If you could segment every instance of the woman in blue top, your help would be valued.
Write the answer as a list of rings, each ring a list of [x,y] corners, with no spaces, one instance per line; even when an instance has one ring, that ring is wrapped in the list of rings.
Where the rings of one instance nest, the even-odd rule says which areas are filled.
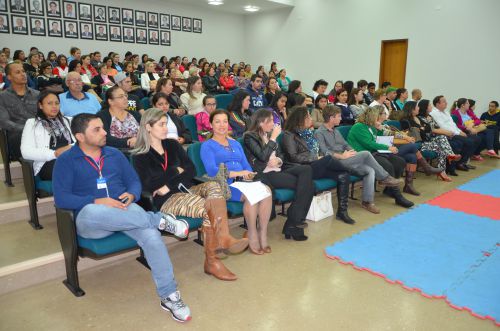
[[[229,120],[229,115],[227,111],[219,109],[210,114],[210,122],[213,128],[213,137],[202,144],[201,151],[201,157],[208,176],[215,176],[218,171],[220,163],[225,163],[228,171],[228,183],[232,183],[236,177],[241,177],[245,180],[251,180],[255,175],[245,156],[242,146],[235,140],[228,138]],[[232,195],[230,201],[242,201],[244,205],[243,210],[244,216],[246,220],[248,228],[249,249],[253,254],[261,255],[264,253],[270,253],[271,249],[267,242],[267,228],[271,214],[272,204],[272,195],[253,205],[251,205],[246,197],[237,189],[230,187]],[[259,227],[257,230],[257,215],[259,219]]]

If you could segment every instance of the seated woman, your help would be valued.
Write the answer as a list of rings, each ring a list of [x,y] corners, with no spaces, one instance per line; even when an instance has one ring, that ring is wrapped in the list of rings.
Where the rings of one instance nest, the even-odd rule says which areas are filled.
[[[141,86],[144,91],[148,94],[155,90],[157,85],[158,80],[160,79],[159,75],[155,72],[155,66],[154,62],[148,62],[146,65],[146,70],[145,72],[141,74]]]
[[[281,126],[274,123],[272,111],[265,109],[259,109],[252,115],[252,122],[248,130],[244,135],[244,148],[246,156],[252,167],[264,181],[274,188],[283,188],[292,189],[295,193],[295,198],[287,210],[287,218],[282,231],[286,239],[294,238],[294,240],[301,241],[309,239],[304,234],[304,225],[306,216],[314,195],[314,184],[312,180],[312,168],[308,165],[288,165],[283,163],[284,157],[276,140],[281,132]]]
[[[203,87],[201,78],[197,76],[192,76],[187,81],[188,85],[187,86],[186,93],[181,94],[180,98],[184,107],[190,115],[195,115],[199,112],[202,111],[203,107],[202,103],[203,99],[206,95],[203,91]]]
[[[215,176],[218,172],[221,163],[225,164],[227,168],[228,183],[232,183],[238,176],[244,180],[252,180],[255,175],[245,156],[242,146],[236,141],[228,137],[229,127],[229,114],[224,110],[214,110],[210,116],[210,122],[213,128],[213,137],[205,142],[201,146],[201,157],[208,176]],[[230,187],[231,193],[230,201],[242,201],[244,217],[247,223],[248,231],[249,249],[251,253],[258,255],[272,252],[267,240],[267,229],[270,218],[272,207],[272,195],[252,205],[244,194],[234,187]],[[259,225],[257,226],[257,216]]]
[[[221,75],[219,79],[219,83],[223,88],[226,92],[230,92],[232,90],[236,88],[234,80],[232,76],[229,76],[229,74],[228,69],[224,69],[221,71]]]
[[[404,127],[404,120],[408,121],[410,127],[417,129],[421,139],[422,144],[420,150],[422,151],[431,151],[437,153],[438,168],[445,169],[449,168],[448,164],[453,161],[457,161],[462,157],[459,155],[455,155],[445,135],[433,134],[433,130],[437,128],[437,124],[432,119],[429,114],[432,109],[432,104],[427,100],[421,100],[418,104],[414,101],[407,101],[403,107],[403,111],[404,115],[402,121],[402,127]],[[451,182],[451,179],[447,176],[445,171],[444,171],[436,175],[443,181]],[[424,118],[421,121],[419,115]],[[430,120],[426,118],[430,116]]]
[[[387,116],[385,110],[382,106],[375,106],[374,108],[379,111],[379,117],[375,127],[377,130],[376,135],[381,136],[394,136],[394,138],[403,140],[407,143],[401,144],[395,144],[397,147],[397,154],[405,159],[406,163],[406,168],[405,185],[403,189],[403,192],[419,196],[421,194],[414,188],[413,183],[414,175],[417,169],[417,165],[421,167],[424,172],[427,176],[440,174],[445,169],[439,168],[435,168],[429,165],[419,150],[419,145],[415,143],[415,139],[398,130],[394,130],[390,127],[383,123],[387,120]]]
[[[335,105],[337,105],[341,110],[341,117],[342,119],[340,124],[343,125],[354,125],[356,116],[355,115],[352,111],[347,103],[348,99],[348,92],[343,88],[342,88],[337,91],[336,97],[336,101]]]
[[[278,85],[281,90],[282,91],[286,93],[288,92],[290,81],[291,83],[291,79],[288,76],[287,78],[287,73],[285,69],[281,69],[278,73],[278,76],[276,77]]]
[[[106,145],[112,147],[124,149],[133,148],[136,142],[140,119],[140,113],[135,111],[133,112],[128,112],[128,95],[123,89],[117,86],[113,86],[106,91],[105,96],[105,101],[102,109],[97,114],[103,122],[103,129],[107,132]]]
[[[178,116],[173,113],[169,111],[169,107],[168,98],[164,93],[160,92],[154,95],[152,99],[152,103],[153,107],[161,110],[165,112],[167,116],[167,120],[168,132],[167,138],[177,140],[181,144],[190,144],[192,141],[191,133],[185,126],[182,120]]]
[[[242,89],[246,89],[249,85],[250,84],[250,80],[245,76],[245,72],[244,68],[239,68],[237,71],[237,76],[236,74],[233,78],[236,88]]]
[[[348,170],[330,155],[322,156],[319,155],[319,146],[311,128],[312,124],[312,119],[306,107],[300,106],[295,106],[290,110],[288,119],[285,125],[285,131],[282,138],[282,145],[286,160],[285,161],[295,164],[302,164],[311,165],[313,172],[313,179],[329,178],[337,181],[337,190],[338,206],[336,218],[348,224],[354,224],[355,222],[348,214],[348,206],[349,184],[350,177]]]
[[[91,82],[89,78],[86,74],[81,74],[82,66],[81,67],[81,62],[78,60],[73,60],[69,63],[68,68],[69,72],[76,72],[79,74],[80,74],[82,81],[87,90],[91,88]],[[85,88],[84,91],[86,91]]]
[[[237,276],[230,272],[216,256],[221,256],[223,252],[240,253],[248,246],[248,239],[237,240],[230,235],[227,219],[226,202],[222,194],[220,186],[215,182],[208,182],[198,185],[194,185],[195,167],[180,144],[175,140],[167,138],[168,132],[168,120],[165,112],[158,109],[148,109],[141,120],[136,147],[132,152],[134,165],[142,184],[143,189],[153,194],[154,206],[164,213],[187,217],[199,217],[203,218],[204,245],[206,257],[204,265],[204,273],[211,274],[221,280],[236,280]]]
[[[87,75],[90,81],[95,75],[96,77],[98,74],[96,70],[91,64],[90,55],[82,55],[80,60],[81,64],[81,72],[79,72],[83,75]]]
[[[166,77],[162,77],[158,82],[156,88],[155,93],[161,92],[167,95],[167,100],[170,106],[170,111],[176,115],[180,117],[186,114],[186,111],[183,106],[180,98],[174,91],[173,93],[174,85],[172,79]]]
[[[285,122],[287,118],[286,104],[287,102],[287,95],[281,91],[277,90],[279,91],[276,91],[272,100],[269,106],[271,108],[275,125],[280,125],[283,127]]]
[[[61,54],[57,57],[57,66],[53,68],[53,69],[52,73],[57,76],[63,78],[65,78],[68,73],[67,59],[65,55]]]
[[[271,104],[272,101],[277,91],[280,91],[276,78],[268,78],[268,80],[265,86],[266,86],[265,91],[265,96],[267,103],[267,104]]]
[[[327,105],[328,103],[328,96],[323,94],[321,94],[316,97],[315,103],[315,107],[312,112],[311,114],[312,122],[313,120],[313,125],[315,129],[319,128],[324,122],[323,111]]]
[[[37,85],[39,90],[42,91],[47,89],[53,91],[57,93],[63,93],[63,88],[62,86],[63,82],[61,77],[52,74],[52,66],[50,62],[43,62],[40,66],[40,70],[41,74],[37,78]]]
[[[377,214],[381,212],[374,203],[375,183],[375,179],[379,180],[381,184],[390,187],[395,187],[399,186],[400,181],[390,176],[389,173],[382,168],[368,151],[364,151],[356,152],[344,139],[342,135],[335,127],[339,125],[341,120],[341,111],[339,107],[332,105],[327,105],[323,111],[324,123],[315,133],[315,136],[318,141],[320,153],[324,155],[330,155],[337,160],[352,173],[363,178],[362,207],[371,212]]]
[[[353,114],[355,119],[362,113],[363,113],[367,106],[363,103],[364,99],[364,94],[362,89],[358,88],[353,88],[353,89],[349,97],[348,102],[349,108],[352,113]]]
[[[408,98],[408,90],[404,88],[398,88],[396,92],[396,97],[395,101],[396,109],[399,110],[403,110],[403,108]]]
[[[461,98],[457,100],[452,108],[451,114],[456,116],[458,120],[457,125],[462,131],[468,135],[476,135],[481,138],[481,142],[471,158],[472,160],[481,161],[484,159],[479,155],[482,149],[487,148],[487,155],[493,157],[498,158],[498,154],[494,151],[495,145],[495,134],[494,130],[486,127],[470,108],[470,104],[467,98]]]
[[[21,144],[21,151],[23,158],[33,160],[34,176],[39,175],[42,180],[52,180],[52,172],[57,157],[70,148],[75,141],[70,129],[70,120],[61,114],[58,95],[54,92],[47,90],[40,93],[38,99],[38,110],[36,116],[26,121],[22,135]]]
[[[108,75],[109,75],[113,77],[119,72],[113,67],[113,59],[110,57],[106,57],[103,59],[103,63],[106,64],[108,71]]]
[[[248,111],[250,103],[250,95],[245,90],[239,90],[234,96],[231,102],[228,107],[229,117],[229,123],[232,130],[232,137],[236,139],[242,137],[244,132],[247,130],[247,127],[250,123],[250,116],[248,115]]]
[[[217,106],[215,97],[210,95],[206,95],[203,100],[203,107],[204,105],[203,111],[195,115],[197,127],[198,139],[201,142],[205,141],[211,135],[213,130],[210,121],[210,114],[215,111]]]
[[[330,103],[336,103],[337,99],[336,97],[338,93],[338,91],[344,87],[344,85],[343,81],[339,80],[335,82],[334,86],[331,90],[328,95],[328,99]]]
[[[223,87],[219,85],[218,79],[215,75],[215,69],[211,67],[209,67],[207,72],[205,76],[202,79],[203,86],[206,92],[209,94],[215,95],[216,94],[225,93],[224,89]]]
[[[97,94],[101,96],[103,93],[107,91],[107,89],[115,85],[115,82],[113,77],[109,75],[108,74],[108,69],[106,64],[101,64],[99,67],[99,73],[98,75],[93,77],[91,81],[91,83],[95,85],[96,87],[94,88]]]

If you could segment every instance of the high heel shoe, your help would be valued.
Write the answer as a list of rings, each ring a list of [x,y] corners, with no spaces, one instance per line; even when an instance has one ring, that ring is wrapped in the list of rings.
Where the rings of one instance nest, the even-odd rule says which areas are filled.
[[[452,179],[451,178],[447,176],[445,172],[440,172],[442,173],[437,174],[438,181],[440,179],[443,181],[448,182],[452,182]]]
[[[295,235],[285,234],[285,239],[292,239],[296,241],[304,241],[308,239],[308,237],[304,235]]]
[[[454,161],[456,162],[460,160],[463,157],[459,154],[451,154],[447,156],[447,159],[449,163],[450,163]]]

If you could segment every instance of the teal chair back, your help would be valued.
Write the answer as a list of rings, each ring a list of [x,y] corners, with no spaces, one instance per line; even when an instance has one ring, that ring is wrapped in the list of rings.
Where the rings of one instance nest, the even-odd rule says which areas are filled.
[[[192,139],[195,142],[199,142],[197,130],[196,119],[193,115],[184,115],[182,118],[182,120],[187,129],[190,131]]]
[[[232,100],[234,96],[231,94],[218,94],[220,95],[215,95],[215,97],[217,105],[217,109],[227,109]]]
[[[187,152],[188,156],[194,164],[195,166],[196,171],[196,175],[200,177],[206,174],[206,170],[202,161],[200,153],[201,153],[201,147],[202,143],[198,142],[197,142],[188,146]]]
[[[350,125],[346,126],[340,126],[336,127],[336,130],[338,130],[346,141],[347,141],[348,135],[350,130],[352,126]]]
[[[451,116],[455,124],[458,125],[458,119],[457,115],[451,114]]]
[[[386,120],[384,124],[397,128],[399,130],[401,130],[401,125],[399,121],[393,120],[388,120],[387,122]]]
[[[149,98],[147,97],[145,97],[141,99],[141,103],[142,103],[144,109],[146,110],[150,108],[151,108],[151,103]]]

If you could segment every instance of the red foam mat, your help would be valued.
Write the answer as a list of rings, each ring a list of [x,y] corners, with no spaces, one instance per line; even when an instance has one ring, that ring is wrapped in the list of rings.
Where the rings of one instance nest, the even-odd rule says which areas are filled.
[[[500,198],[496,198],[488,195],[484,195],[455,189],[433,199],[427,202],[428,204],[440,207],[475,215],[482,217],[486,217],[495,220],[500,220]]]

